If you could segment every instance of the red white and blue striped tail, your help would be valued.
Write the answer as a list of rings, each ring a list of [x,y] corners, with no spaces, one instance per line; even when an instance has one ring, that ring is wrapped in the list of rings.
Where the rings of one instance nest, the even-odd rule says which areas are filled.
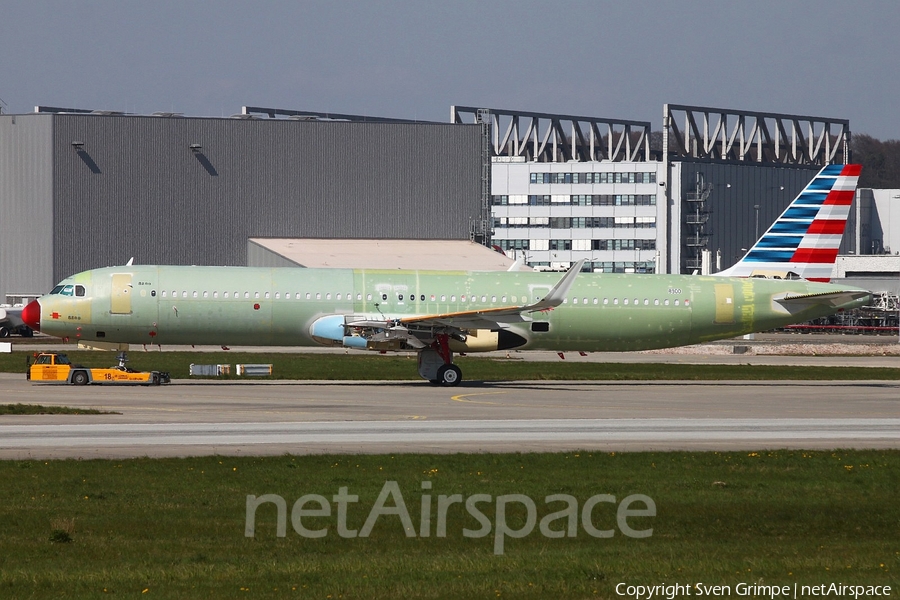
[[[862,165],[828,165],[822,169],[740,261],[730,268],[715,275],[722,276],[747,277],[759,275],[773,277],[792,278],[796,276],[807,280],[829,282],[854,197]]]

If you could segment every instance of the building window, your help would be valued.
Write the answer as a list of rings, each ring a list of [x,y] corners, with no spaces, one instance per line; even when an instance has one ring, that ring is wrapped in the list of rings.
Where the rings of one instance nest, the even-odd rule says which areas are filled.
[[[656,183],[656,172],[600,172],[578,173],[565,173],[556,172],[552,173],[530,173],[530,184],[598,184],[621,183]]]
[[[529,250],[529,240],[525,239],[500,239],[498,240],[494,240],[494,243],[503,250]]]
[[[620,250],[656,250],[656,240],[638,239],[596,239],[591,241],[591,250],[611,250],[615,251]]]

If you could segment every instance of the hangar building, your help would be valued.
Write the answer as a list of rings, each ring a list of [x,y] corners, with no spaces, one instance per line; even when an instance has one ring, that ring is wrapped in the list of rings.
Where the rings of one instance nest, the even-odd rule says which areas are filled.
[[[38,106],[32,114],[0,115],[0,301],[48,291],[57,280],[82,270],[134,261],[145,264],[247,265],[249,238],[388,238],[478,240],[486,194],[483,126],[318,114],[248,107],[233,118],[191,118],[165,113],[143,116]]]

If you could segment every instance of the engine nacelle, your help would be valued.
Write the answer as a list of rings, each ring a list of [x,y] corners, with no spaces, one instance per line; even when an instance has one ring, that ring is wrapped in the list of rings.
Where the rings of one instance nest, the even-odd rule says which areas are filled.
[[[345,317],[342,315],[328,315],[315,320],[310,327],[310,336],[318,343],[327,346],[341,345],[345,336]]]
[[[504,329],[496,330],[478,329],[480,330],[470,330],[464,342],[451,337],[448,341],[449,347],[453,352],[485,352],[510,349],[522,346],[528,342],[525,338],[517,334]]]
[[[357,325],[360,319],[352,319],[355,327],[348,327],[346,315],[326,315],[315,320],[310,327],[310,335],[317,343],[327,346],[338,346],[361,349],[382,350],[422,349],[432,342],[430,338],[436,333],[428,329],[422,329],[412,332],[403,326],[390,327],[386,321],[384,329],[361,330]],[[451,334],[448,340],[450,350],[454,352],[486,352],[516,348],[527,344],[527,339],[513,332],[503,329],[498,330],[480,329],[467,331],[465,335]],[[348,335],[353,331],[359,332],[359,335]]]

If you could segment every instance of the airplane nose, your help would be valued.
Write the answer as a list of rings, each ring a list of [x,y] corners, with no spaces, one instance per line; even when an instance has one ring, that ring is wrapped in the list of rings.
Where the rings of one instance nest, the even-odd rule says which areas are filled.
[[[24,307],[21,314],[21,318],[24,323],[33,330],[38,331],[40,330],[41,307],[38,301],[34,300]]]

